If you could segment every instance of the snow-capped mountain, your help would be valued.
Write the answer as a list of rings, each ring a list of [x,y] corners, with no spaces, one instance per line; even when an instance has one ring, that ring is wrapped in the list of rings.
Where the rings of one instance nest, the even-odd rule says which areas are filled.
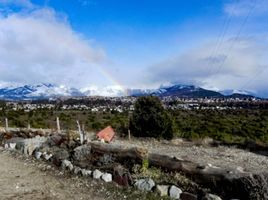
[[[188,97],[198,98],[203,97],[223,97],[223,95],[221,93],[210,90],[208,90],[198,87],[191,85],[172,85],[174,86],[166,87],[162,87],[160,88],[155,92],[152,94],[159,96],[171,96]]]
[[[74,88],[70,88],[63,86],[58,86],[51,84],[46,84],[42,83],[44,84],[32,85],[28,85],[20,86],[16,87],[12,86],[1,88],[0,89],[0,98],[3,99],[19,99],[17,100],[24,99],[36,99],[53,97],[60,96],[82,96],[83,94],[78,90]]]
[[[127,94],[125,89],[120,86],[111,86],[103,87],[92,86],[88,87],[80,89],[80,90],[84,96],[117,96],[126,96]]]
[[[80,96],[106,96],[110,97],[127,96],[135,96],[146,95],[150,94],[155,90],[130,89],[126,89],[119,86],[112,86],[102,87],[92,86],[79,89],[67,87],[62,85],[58,86],[53,84],[46,84],[42,83],[37,85],[10,86],[6,86],[2,88],[0,86],[0,99],[24,100],[31,99],[41,99],[54,97],[71,96],[69,97]]]
[[[127,89],[120,86],[114,86],[100,87],[92,86],[84,88],[79,89],[68,87],[62,85],[46,84],[41,84],[36,85],[12,86],[7,86],[0,88],[0,99],[22,100],[35,99],[42,99],[49,98],[67,96],[65,97],[84,96],[106,96],[110,97],[127,96],[138,96],[153,95],[162,97],[166,96],[189,97],[193,98],[212,97],[220,98],[225,97],[233,97],[238,98],[249,97],[249,95],[244,93],[237,93],[240,91],[234,91],[231,93],[222,93],[198,87],[191,85],[184,85],[162,86],[157,89]]]

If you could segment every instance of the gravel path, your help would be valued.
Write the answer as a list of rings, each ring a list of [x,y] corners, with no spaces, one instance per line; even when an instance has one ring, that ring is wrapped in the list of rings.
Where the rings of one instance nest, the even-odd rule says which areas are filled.
[[[264,172],[268,172],[268,157],[249,152],[245,150],[239,149],[232,147],[231,148],[223,146],[216,147],[204,146],[198,146],[191,144],[188,142],[182,142],[176,145],[171,142],[161,142],[154,140],[140,140],[134,139],[131,141],[118,139],[113,142],[115,144],[131,147],[129,146],[138,146],[148,148],[149,152],[162,154],[172,156],[204,165],[210,164],[216,166],[223,168],[233,168],[242,167],[245,171],[257,173]]]
[[[0,199],[11,200],[19,200],[24,199],[31,200],[46,200],[51,199],[56,200],[71,199],[90,199],[97,200],[106,199],[95,195],[93,189],[86,189],[75,182],[71,179],[60,177],[51,176],[47,171],[42,171],[37,168],[33,163],[12,158],[11,156],[4,152],[0,152]]]

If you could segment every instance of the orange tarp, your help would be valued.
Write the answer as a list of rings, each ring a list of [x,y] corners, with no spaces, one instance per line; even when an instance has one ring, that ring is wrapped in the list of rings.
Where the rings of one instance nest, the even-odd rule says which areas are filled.
[[[111,142],[115,135],[115,133],[111,126],[109,126],[99,132],[97,135],[99,139],[102,139],[106,142]]]

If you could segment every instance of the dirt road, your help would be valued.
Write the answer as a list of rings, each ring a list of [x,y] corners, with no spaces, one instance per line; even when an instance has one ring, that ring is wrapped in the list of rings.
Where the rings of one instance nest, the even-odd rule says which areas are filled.
[[[15,159],[11,156],[4,152],[0,152],[0,200],[12,200],[10,199],[29,200],[33,199],[36,200],[45,200],[51,199],[55,200],[72,199],[89,199],[96,200],[105,199],[104,197],[96,196],[93,188],[87,187],[83,187],[77,182],[71,178],[61,177],[52,176],[50,170],[43,171],[38,168],[35,163],[24,161],[19,159]]]

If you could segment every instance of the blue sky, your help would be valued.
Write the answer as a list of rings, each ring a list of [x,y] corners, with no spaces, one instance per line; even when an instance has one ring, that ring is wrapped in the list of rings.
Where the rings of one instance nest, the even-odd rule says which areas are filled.
[[[76,87],[82,87],[112,85],[136,88],[158,87],[162,84],[192,84],[217,90],[233,89],[240,90],[248,90],[263,96],[268,96],[267,79],[268,74],[266,57],[267,53],[268,27],[268,2],[264,0],[152,0],[68,0],[64,1],[60,0],[0,0],[0,84],[12,83],[31,84],[42,82],[49,82]]]

